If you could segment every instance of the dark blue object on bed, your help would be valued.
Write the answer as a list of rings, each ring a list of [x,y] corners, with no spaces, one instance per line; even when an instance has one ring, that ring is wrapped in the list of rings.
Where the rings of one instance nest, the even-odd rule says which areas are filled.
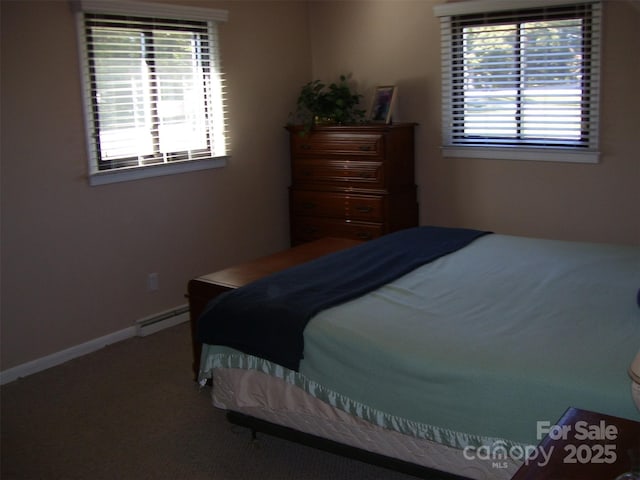
[[[436,227],[418,227],[400,231],[274,274],[238,289],[227,292],[212,300],[198,320],[198,341],[213,345],[224,345],[272,361],[297,372],[304,348],[303,332],[310,319],[320,311],[358,297],[403,275],[422,265],[461,248],[478,238],[490,232],[468,229]]]

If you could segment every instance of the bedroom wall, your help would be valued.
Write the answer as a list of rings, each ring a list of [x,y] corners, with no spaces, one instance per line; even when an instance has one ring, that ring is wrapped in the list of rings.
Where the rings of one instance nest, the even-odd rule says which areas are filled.
[[[518,161],[443,158],[440,152],[440,61],[439,24],[433,13],[433,6],[441,1],[426,0],[380,1],[310,2],[313,77],[333,82],[341,73],[351,73],[368,106],[375,85],[396,84],[399,94],[395,120],[417,122],[416,171],[419,194],[421,223],[491,229],[503,233],[586,241],[640,244],[640,117],[640,58],[628,56],[631,51],[640,48],[640,3],[634,0],[604,0],[601,141],[601,162],[596,165]]]
[[[187,280],[243,260],[274,252],[288,246],[288,144],[284,126],[300,86],[310,79],[310,69],[307,6],[304,2],[256,1],[231,2],[174,0],[178,3],[229,9],[229,22],[220,28],[222,61],[227,74],[232,157],[226,168],[95,187],[88,186],[80,85],[74,21],[67,1],[1,1],[1,94],[2,132],[1,159],[2,277],[0,371],[133,326],[136,320],[185,303]],[[159,272],[159,291],[146,292],[147,273]]]
[[[444,159],[440,155],[439,33],[432,0],[274,1],[265,0],[219,1],[173,0],[178,3],[229,9],[230,21],[221,28],[222,55],[228,83],[233,158],[227,168],[96,187],[88,187],[74,24],[66,0],[0,1],[1,140],[0,144],[1,248],[0,372],[131,326],[136,320],[184,303],[189,278],[288,246],[287,189],[289,182],[287,140],[283,125],[302,84],[314,77],[332,81],[341,73],[352,72],[368,103],[374,85],[397,84],[400,95],[396,120],[417,122],[416,169],[423,224],[470,226],[514,234],[623,243],[640,243],[640,165],[639,106],[640,63],[627,53],[640,46],[640,8],[631,0],[605,0],[602,112],[602,160],[599,166],[489,160]],[[160,274],[160,291],[146,292],[146,276],[153,271]]]

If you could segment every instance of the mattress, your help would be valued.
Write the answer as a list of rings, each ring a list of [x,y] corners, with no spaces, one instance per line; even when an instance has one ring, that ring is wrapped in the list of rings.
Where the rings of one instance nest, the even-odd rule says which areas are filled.
[[[480,238],[462,249],[423,266],[366,295],[318,313],[304,331],[304,356],[298,372],[221,346],[204,346],[200,378],[210,378],[217,369],[253,371],[268,375],[357,420],[356,425],[397,435],[453,454],[457,467],[439,468],[459,474],[478,458],[480,451],[489,452],[490,479],[518,465],[523,453],[538,443],[537,422],[557,420],[569,406],[636,420],[640,418],[630,395],[627,368],[640,346],[640,309],[636,299],[640,281],[640,248],[544,240],[491,234]],[[464,474],[472,478],[483,478],[483,466],[474,474]],[[266,407],[270,415],[281,416],[276,408]],[[226,400],[218,405],[238,407]],[[508,464],[502,463],[506,450]]]

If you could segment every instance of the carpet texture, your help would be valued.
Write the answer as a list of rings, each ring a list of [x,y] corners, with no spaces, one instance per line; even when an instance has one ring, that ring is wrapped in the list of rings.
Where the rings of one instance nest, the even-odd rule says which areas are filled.
[[[252,479],[267,480],[407,480],[415,478],[262,434],[253,443],[248,430],[228,424],[223,413],[212,406],[208,388],[202,389],[192,380],[189,324],[182,324],[143,338],[133,338],[107,347],[91,354],[0,387],[1,411],[0,476],[3,480],[38,479],[71,479],[236,480]]]

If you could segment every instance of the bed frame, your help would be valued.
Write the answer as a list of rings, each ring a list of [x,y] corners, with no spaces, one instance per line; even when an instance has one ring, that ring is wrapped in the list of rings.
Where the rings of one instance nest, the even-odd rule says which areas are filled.
[[[410,475],[427,480],[470,480],[466,477],[444,472],[361,449],[321,437],[313,435],[250,416],[237,412],[228,410],[226,414],[227,420],[236,425],[250,429],[252,437],[256,441],[258,432],[263,433],[312,447],[324,451]]]

